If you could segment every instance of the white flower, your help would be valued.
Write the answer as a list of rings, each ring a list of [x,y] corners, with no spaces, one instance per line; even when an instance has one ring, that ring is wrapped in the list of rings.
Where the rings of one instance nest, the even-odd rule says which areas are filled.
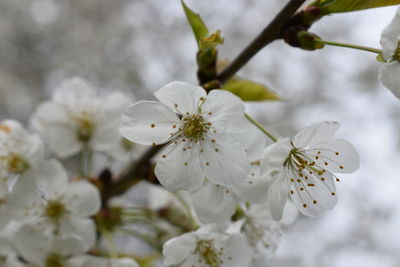
[[[353,145],[341,139],[332,139],[340,125],[336,122],[325,121],[308,127],[299,132],[292,140],[285,138],[281,139],[265,149],[262,161],[262,168],[263,172],[270,180],[270,186],[268,192],[268,203],[273,217],[277,220],[281,219],[284,206],[289,196],[303,215],[314,216],[318,215],[324,211],[332,209],[337,201],[334,181],[340,181],[333,173],[350,173],[359,168],[359,157]]]
[[[268,208],[266,208],[264,203],[262,204],[255,204],[245,211],[244,217],[245,218],[238,222],[241,231],[245,236],[250,246],[254,250],[253,262],[262,262],[271,257],[276,250],[280,241],[281,234],[279,222],[275,221],[272,217],[270,212]],[[261,264],[254,266],[262,266]]]
[[[95,228],[92,220],[88,217],[94,215],[100,208],[100,196],[98,190],[93,185],[86,181],[69,182],[68,177],[66,172],[59,162],[52,160],[45,163],[37,170],[27,172],[16,184],[10,197],[9,203],[19,217],[29,221],[36,221],[43,231],[49,231],[64,236],[78,235],[84,238],[89,248],[94,243],[95,235]]]
[[[44,160],[44,145],[38,136],[28,134],[19,122],[12,120],[6,120],[0,123],[0,178],[4,178],[20,174],[31,168],[35,168]]]
[[[194,232],[184,234],[174,238],[166,242],[163,247],[164,263],[169,266],[192,267],[246,267],[250,265],[251,257],[251,251],[247,244],[247,243],[243,236],[237,233],[230,233],[230,234],[219,231],[217,227],[212,225],[207,225]]]
[[[397,11],[395,16],[389,25],[383,30],[381,37],[381,43],[383,51],[383,56],[387,63],[385,63],[380,67],[379,77],[384,86],[391,90],[396,97],[400,98],[400,62],[399,64],[400,56],[399,46],[400,30],[400,7]]]
[[[88,249],[82,239],[82,238],[76,236],[64,237],[56,237],[43,233],[41,229],[32,224],[23,224],[14,236],[13,241],[19,255],[32,266],[37,267],[76,267],[76,265],[71,262],[74,256],[79,256],[86,252]]]
[[[106,151],[112,148],[120,139],[118,132],[121,112],[129,105],[130,101],[127,97],[120,93],[113,93],[107,96],[101,97],[97,95],[95,89],[87,82],[80,78],[75,77],[67,80],[62,83],[55,93],[52,100],[41,104],[35,114],[33,115],[31,123],[33,128],[42,135],[44,140],[48,143],[52,151],[60,158],[65,158],[78,153],[86,146],[95,151]]]
[[[161,184],[170,191],[180,190],[192,190],[200,186],[206,176],[213,183],[227,186],[237,183],[247,175],[249,168],[249,163],[245,152],[239,142],[233,139],[233,134],[244,130],[243,126],[245,121],[243,103],[239,98],[224,90],[213,90],[207,95],[203,88],[180,82],[172,82],[159,90],[154,94],[161,102],[155,102],[145,101],[134,104],[124,113],[122,118],[123,124],[120,131],[123,136],[131,141],[145,145],[156,145],[172,141],[170,145],[164,150],[155,168],[155,173]]]

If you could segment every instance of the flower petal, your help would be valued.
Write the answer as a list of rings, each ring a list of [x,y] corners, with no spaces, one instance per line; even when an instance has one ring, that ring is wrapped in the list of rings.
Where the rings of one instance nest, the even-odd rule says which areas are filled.
[[[200,167],[199,158],[199,146],[195,143],[184,141],[181,139],[171,144],[161,153],[162,155],[158,161],[155,168],[155,174],[160,182],[168,191],[185,190],[192,190],[198,188],[203,182],[205,175]]]
[[[318,156],[317,164],[323,168],[334,173],[351,173],[359,168],[360,162],[359,155],[356,150],[352,144],[344,140],[340,139],[334,139],[329,142],[311,147],[306,153],[314,158]]]
[[[176,132],[180,125],[180,121],[174,112],[167,106],[158,102],[148,101],[142,101],[131,106],[122,114],[122,125],[120,129],[121,135],[131,141],[134,142],[145,145],[160,144],[165,143],[171,136],[171,134]]]
[[[282,168],[283,164],[288,157],[290,152],[293,148],[293,147],[290,143],[290,142],[289,138],[279,138],[278,141],[265,148],[261,156],[261,172],[263,173],[270,172],[270,170],[275,169],[279,170]]]
[[[75,236],[76,237],[68,237],[58,238],[52,241],[52,250],[53,250],[63,256],[70,256],[83,253],[86,252],[86,248],[85,244],[82,239]]]
[[[339,122],[331,121],[324,121],[312,125],[305,128],[298,133],[293,139],[293,143],[295,147],[300,148],[304,148],[308,146],[326,142],[331,140],[340,126]]]
[[[96,239],[96,227],[93,220],[86,218],[82,218],[78,216],[72,215],[67,215],[61,221],[60,232],[64,237],[77,236],[81,237],[84,242],[85,247],[85,251],[86,251],[93,247],[95,243]]]
[[[232,191],[228,188],[219,185],[213,184],[205,180],[204,184],[198,189],[193,193],[192,198],[193,202],[193,206],[198,217],[201,222],[206,224],[209,223],[223,223],[228,221],[235,211],[236,205],[235,197]]]
[[[197,113],[197,109],[200,101],[206,97],[206,93],[204,89],[199,86],[195,86],[187,83],[174,81],[168,84],[163,87],[153,94],[164,104],[175,110],[179,113],[183,115],[188,114],[186,113],[192,114]]]
[[[212,90],[208,95],[202,107],[204,113],[203,115],[206,120],[212,123],[213,127],[218,133],[231,132],[241,132],[245,130],[247,121],[244,116],[244,105],[241,99],[229,92],[224,90]]]
[[[308,216],[316,216],[320,215],[323,211],[331,210],[335,206],[337,202],[336,191],[333,177],[329,172],[325,172],[323,176],[319,176],[314,174],[307,175],[308,179],[307,182],[301,179],[298,180],[302,182],[297,182],[297,178],[291,185],[291,192],[290,196],[296,206],[301,213]]]
[[[200,154],[200,164],[207,178],[213,183],[223,185],[229,187],[238,182],[246,177],[250,169],[250,163],[247,157],[247,155],[242,146],[237,142],[224,135],[211,135],[205,137],[205,140],[201,142],[200,147],[201,147]]]
[[[164,263],[169,266],[172,265],[178,265],[183,262],[186,258],[190,257],[196,245],[196,239],[193,233],[187,233],[180,236],[171,239],[166,242],[163,247]]]
[[[267,197],[267,193],[269,186],[269,181],[265,177],[260,175],[260,166],[255,165],[251,165],[250,172],[245,179],[242,180],[238,183],[233,185],[232,188],[237,195],[241,198],[252,203],[258,203],[266,201]]]
[[[382,83],[386,88],[390,89],[393,94],[398,98],[400,98],[400,63],[397,61],[396,61],[388,63],[384,63],[381,67],[379,71],[379,78]]]
[[[393,19],[390,23],[390,24],[386,26],[382,33],[380,41],[383,49],[383,52],[385,59],[390,60],[396,52],[398,45],[400,33],[400,9],[398,9]]]
[[[51,246],[49,238],[45,236],[43,232],[30,224],[25,224],[17,231],[13,238],[13,242],[19,254],[25,259],[29,261],[40,261],[44,260],[46,256],[50,251]]]
[[[268,174],[269,178],[271,179],[271,183],[267,194],[268,198],[267,202],[272,216],[275,220],[280,221],[283,213],[284,207],[288,199],[289,189],[287,177],[285,175],[283,171],[279,173],[274,173]]]
[[[72,213],[84,217],[93,215],[100,210],[100,194],[97,188],[88,182],[83,180],[81,181],[73,182],[68,185],[67,189],[64,194],[64,201]]]

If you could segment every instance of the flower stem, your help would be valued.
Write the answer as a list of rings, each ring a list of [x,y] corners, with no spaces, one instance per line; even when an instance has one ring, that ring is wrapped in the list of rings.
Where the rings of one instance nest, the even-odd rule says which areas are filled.
[[[274,142],[278,141],[277,140],[277,138],[265,129],[259,122],[249,115],[250,114],[245,113],[245,117],[253,124],[258,128],[265,134]]]
[[[338,42],[329,41],[317,39],[316,38],[315,42],[327,45],[335,46],[339,47],[343,47],[348,48],[360,50],[374,53],[379,54],[383,53],[382,52],[380,49],[363,46],[351,44],[344,43]]]

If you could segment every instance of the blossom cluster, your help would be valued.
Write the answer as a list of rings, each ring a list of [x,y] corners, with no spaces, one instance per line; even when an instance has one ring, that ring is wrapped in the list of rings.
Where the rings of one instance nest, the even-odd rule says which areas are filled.
[[[81,79],[75,78],[63,83],[52,100],[41,105],[32,117],[32,128],[36,134],[30,133],[16,120],[4,120],[0,124],[0,266],[13,267],[26,266],[49,267],[110,266],[133,267],[138,266],[134,260],[129,258],[115,259],[99,257],[91,253],[97,242],[97,229],[93,217],[101,209],[101,197],[98,188],[82,175],[71,177],[59,160],[49,157],[46,151],[44,140],[52,153],[62,159],[89,147],[94,150],[106,149],[111,145],[105,141],[115,142],[118,136],[115,123],[119,118],[121,102],[127,99],[117,94],[104,97],[97,97],[93,88]],[[107,119],[107,123],[101,122]]]
[[[140,101],[130,105],[129,97],[121,93],[99,96],[93,87],[82,78],[72,78],[63,82],[55,92],[52,99],[40,105],[30,121],[31,134],[18,121],[6,120],[0,124],[1,181],[0,254],[3,266],[137,266],[133,258],[116,251],[114,247],[121,242],[118,232],[124,237],[147,240],[150,244],[163,245],[164,264],[170,266],[252,266],[272,253],[278,245],[280,234],[280,222],[286,203],[292,201],[301,213],[308,216],[315,216],[333,208],[336,202],[335,181],[340,181],[334,173],[351,173],[358,168],[359,161],[357,153],[351,143],[333,137],[340,123],[328,121],[317,123],[304,129],[292,138],[280,138],[271,144],[267,136],[248,120],[242,100],[228,91],[215,89],[208,93],[201,87],[181,82],[173,82],[156,91],[155,96],[159,101]],[[165,192],[148,185],[151,194],[147,205],[139,207],[126,196],[105,198],[106,186],[113,186],[124,169],[144,148],[139,145],[164,146],[155,158],[154,174]],[[182,222],[174,222],[174,218],[164,215],[172,212],[173,208],[184,217]],[[158,226],[154,228],[139,226],[142,219]],[[144,232],[155,231],[152,242],[144,237]],[[81,167],[66,170],[64,166],[73,166],[77,161]],[[104,173],[111,173],[107,185],[104,180]]]

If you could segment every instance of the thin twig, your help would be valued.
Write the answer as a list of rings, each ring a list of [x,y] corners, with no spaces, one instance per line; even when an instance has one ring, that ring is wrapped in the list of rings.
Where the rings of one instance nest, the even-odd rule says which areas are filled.
[[[227,81],[230,78],[238,71],[256,54],[263,48],[275,40],[280,39],[285,25],[289,22],[293,15],[301,6],[306,0],[290,0],[286,5],[279,13],[270,23],[238,56],[222,73],[217,76],[217,80],[223,83]]]

